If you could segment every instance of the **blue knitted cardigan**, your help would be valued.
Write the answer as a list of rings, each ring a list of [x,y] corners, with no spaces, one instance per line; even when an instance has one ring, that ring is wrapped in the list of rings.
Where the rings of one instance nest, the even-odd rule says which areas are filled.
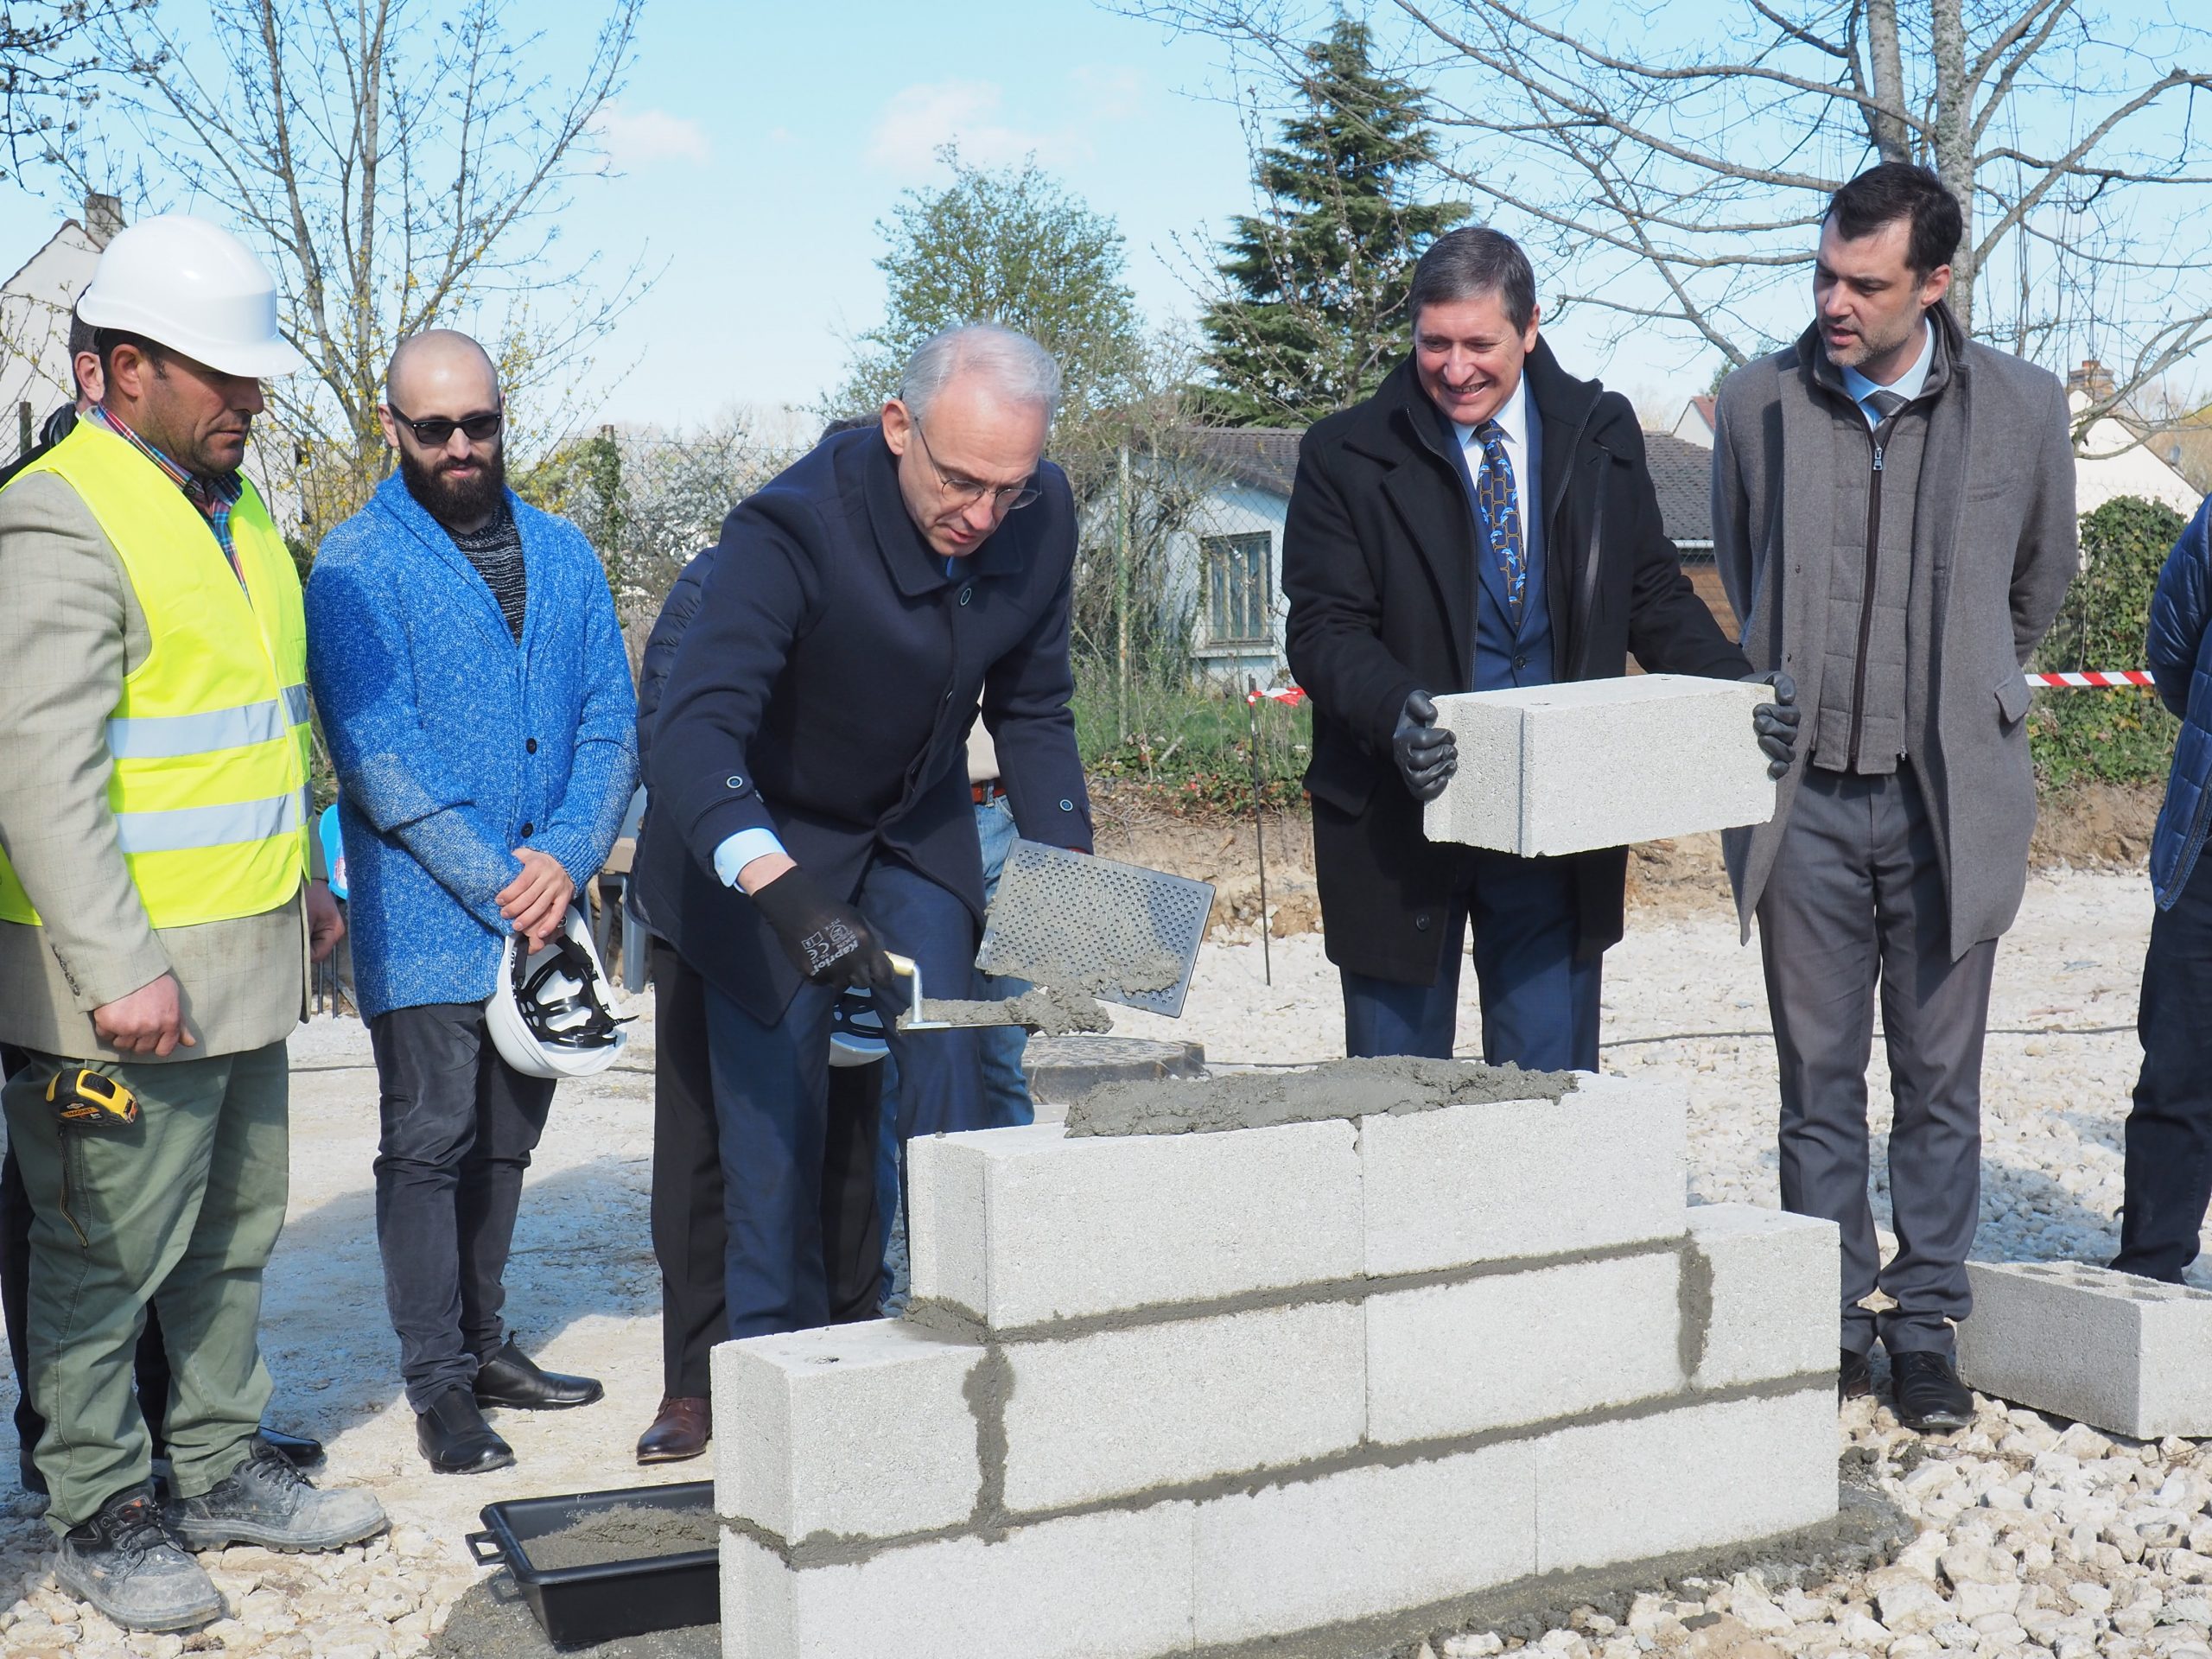
[[[356,988],[363,1017],[434,1002],[482,1002],[493,994],[506,924],[495,897],[521,870],[512,849],[527,845],[554,855],[582,888],[607,859],[636,782],[635,700],[628,659],[601,563],[574,526],[507,497],[523,541],[528,602],[518,645],[488,587],[448,535],[393,477],[322,543],[306,590],[310,685],[340,783]]]

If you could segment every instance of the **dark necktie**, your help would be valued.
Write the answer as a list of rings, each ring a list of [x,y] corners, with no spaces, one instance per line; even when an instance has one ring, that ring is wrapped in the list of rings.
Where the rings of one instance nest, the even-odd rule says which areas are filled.
[[[1505,449],[1503,427],[1494,420],[1481,424],[1474,434],[1483,445],[1483,464],[1478,479],[1477,497],[1491,556],[1503,578],[1511,618],[1517,627],[1522,615],[1527,572],[1516,484]]]
[[[1897,416],[1910,401],[1907,397],[1885,388],[1876,388],[1859,400],[1862,407],[1871,410],[1876,418],[1872,431],[1872,464],[1876,471],[1882,470],[1888,439]]]

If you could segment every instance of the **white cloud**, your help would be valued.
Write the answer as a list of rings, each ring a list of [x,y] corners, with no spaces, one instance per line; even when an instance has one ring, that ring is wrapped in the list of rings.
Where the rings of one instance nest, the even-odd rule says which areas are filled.
[[[1144,100],[1145,83],[1138,70],[1124,66],[1083,65],[1071,71],[1069,77],[1084,104],[1087,118],[1100,122],[1122,121],[1139,113]]]
[[[626,168],[673,159],[704,163],[710,160],[711,146],[707,132],[698,122],[656,109],[629,110],[612,99],[600,111],[594,128],[613,166]]]
[[[1017,163],[1033,153],[1045,161],[1065,155],[1069,145],[1062,137],[1019,129],[1000,119],[1002,91],[995,82],[950,80],[910,86],[893,95],[874,123],[866,156],[872,164],[901,176],[919,176],[931,171],[938,148],[956,142],[965,161],[990,168]]]

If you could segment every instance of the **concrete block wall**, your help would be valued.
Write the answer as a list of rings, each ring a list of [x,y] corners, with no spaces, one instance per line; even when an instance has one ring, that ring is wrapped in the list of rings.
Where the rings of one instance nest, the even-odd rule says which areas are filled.
[[[910,1147],[915,1312],[906,1319],[727,1344],[714,1357],[726,1653],[752,1659],[1019,1653],[1038,1658],[1221,1653],[1295,1637],[1387,1643],[1448,1621],[1452,1606],[1541,1575],[1761,1539],[1822,1522],[1835,1510],[1834,1229],[1817,1222],[1684,1205],[1683,1093],[1667,1085],[1583,1077],[1560,1100],[1491,1103],[1208,1133],[1080,1136],[1032,1128],[938,1137]]]
[[[1775,791],[1752,728],[1752,709],[1773,697],[1770,687],[1682,676],[1652,674],[1437,697],[1438,723],[1455,734],[1460,763],[1444,792],[1425,809],[1425,831],[1430,840],[1463,842],[1528,855],[1551,855],[1764,822],[1772,816]]]
[[[2212,1294],[2072,1262],[1968,1263],[1974,1316],[1958,1325],[1961,1379],[1981,1392],[2133,1438],[2212,1437]]]

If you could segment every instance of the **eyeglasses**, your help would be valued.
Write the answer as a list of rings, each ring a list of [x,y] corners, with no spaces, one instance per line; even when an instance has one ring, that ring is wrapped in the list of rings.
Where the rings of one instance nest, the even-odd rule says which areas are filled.
[[[394,405],[387,402],[385,407],[397,423],[411,429],[417,442],[429,448],[443,448],[456,429],[462,431],[472,442],[482,442],[499,434],[504,423],[504,409],[464,417],[458,420],[444,418],[416,419],[406,416]]]
[[[1030,481],[1003,486],[992,486],[976,480],[950,476],[937,464],[918,420],[910,415],[909,419],[925,457],[939,481],[942,493],[954,505],[965,509],[988,495],[994,512],[1021,509],[1037,501],[1042,492]]]

